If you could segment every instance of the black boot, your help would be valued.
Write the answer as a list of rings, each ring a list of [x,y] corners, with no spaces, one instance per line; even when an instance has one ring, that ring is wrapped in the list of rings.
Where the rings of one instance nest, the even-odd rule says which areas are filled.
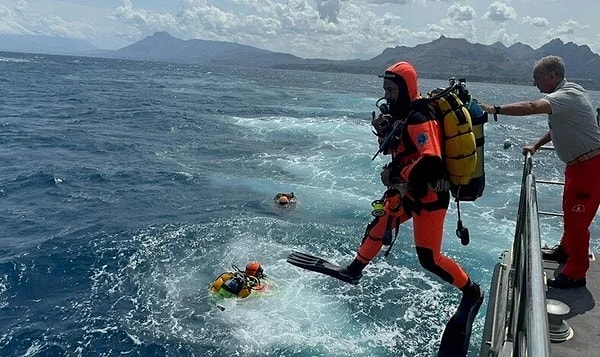
[[[468,316],[473,314],[477,314],[478,310],[482,303],[483,299],[483,293],[479,285],[472,282],[470,278],[464,288],[460,288],[463,294],[456,314],[458,319],[464,320],[468,320],[473,318],[476,316]]]
[[[567,261],[568,255],[564,249],[562,245],[557,245],[553,247],[548,247],[546,246],[541,248],[542,254],[542,258],[545,260],[555,261],[561,263],[563,263]]]
[[[362,272],[364,268],[365,268],[367,264],[365,264],[356,259],[355,259],[347,268],[350,275],[357,276],[362,276]]]
[[[349,282],[356,285],[362,276],[362,271],[366,266],[368,264],[363,263],[356,259],[354,259],[351,264],[345,267],[340,270],[340,273],[348,276],[349,278]]]
[[[478,284],[473,283],[471,279],[469,278],[467,283],[464,287],[459,290],[461,290],[463,294],[463,298],[468,297],[474,298],[478,298],[481,294],[481,290]]]
[[[469,348],[472,325],[475,318],[483,301],[483,293],[479,286],[469,279],[465,287],[459,289],[463,292],[463,296],[457,310],[448,322],[443,333],[437,357],[462,357],[466,356]]]

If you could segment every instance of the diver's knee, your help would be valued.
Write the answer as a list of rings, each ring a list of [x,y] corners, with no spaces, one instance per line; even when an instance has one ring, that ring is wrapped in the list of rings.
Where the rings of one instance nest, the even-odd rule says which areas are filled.
[[[416,249],[418,259],[422,267],[428,270],[435,270],[437,267],[436,260],[433,252],[431,249],[417,246]]]

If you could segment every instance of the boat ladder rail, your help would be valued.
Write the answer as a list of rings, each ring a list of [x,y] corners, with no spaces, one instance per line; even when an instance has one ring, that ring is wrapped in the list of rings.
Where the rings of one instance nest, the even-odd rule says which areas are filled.
[[[560,182],[536,180],[532,171],[533,165],[531,153],[525,153],[515,234],[511,249],[504,251],[500,257],[500,262],[495,265],[491,284],[480,355],[487,357],[527,357],[551,357],[549,328],[545,292],[545,277],[542,263],[540,229],[538,215],[562,215],[557,213],[539,211],[537,204],[536,183],[565,184]]]

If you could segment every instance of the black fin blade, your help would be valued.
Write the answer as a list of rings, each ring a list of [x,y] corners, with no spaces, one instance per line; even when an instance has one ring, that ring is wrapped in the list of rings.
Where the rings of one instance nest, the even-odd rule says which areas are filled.
[[[286,261],[291,264],[306,270],[312,271],[330,276],[354,285],[358,284],[359,280],[361,276],[352,276],[342,273],[343,267],[332,263],[322,258],[305,253],[295,251],[290,253]]]

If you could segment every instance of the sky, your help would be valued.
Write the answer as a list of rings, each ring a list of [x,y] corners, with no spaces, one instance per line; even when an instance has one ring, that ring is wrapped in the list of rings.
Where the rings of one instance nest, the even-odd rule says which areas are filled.
[[[228,41],[278,52],[288,53],[305,58],[348,59],[367,59],[377,56],[387,47],[410,46],[430,42],[440,37],[463,38],[472,43],[490,44],[500,42],[507,46],[520,42],[528,45],[535,49],[555,38],[590,47],[593,52],[600,54],[600,0],[502,0],[494,1],[472,0],[38,0],[0,0],[0,34],[32,34],[63,37],[84,40],[101,49],[118,49],[140,40],[158,31],[165,31],[178,38]]]

